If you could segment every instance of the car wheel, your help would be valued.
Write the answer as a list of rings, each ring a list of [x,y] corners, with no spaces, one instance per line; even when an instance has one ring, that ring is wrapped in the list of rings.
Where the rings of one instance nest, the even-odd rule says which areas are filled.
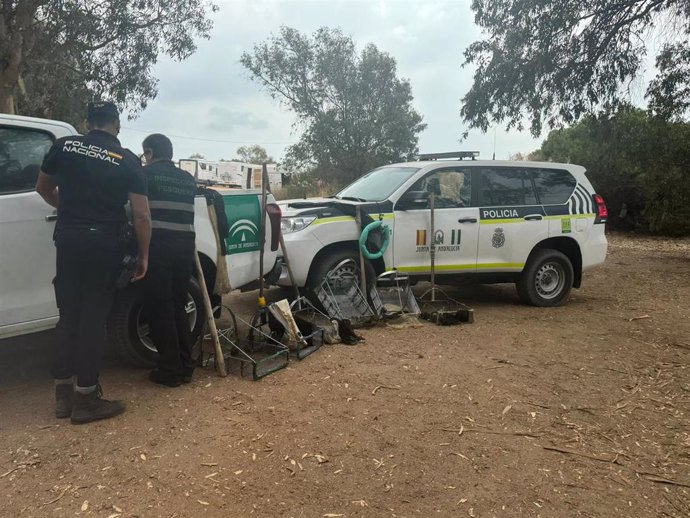
[[[108,327],[110,342],[126,362],[141,367],[152,367],[156,365],[158,354],[149,336],[149,327],[141,294],[135,284],[119,292],[109,318]],[[201,290],[196,278],[191,278],[189,283],[187,299],[185,309],[189,317],[190,327],[192,331],[192,338],[195,343],[203,329],[205,314]]]
[[[516,285],[519,296],[522,302],[539,307],[554,307],[563,304],[567,298],[572,287],[574,278],[573,267],[567,256],[557,250],[547,249],[541,249],[534,252],[529,260]]]
[[[323,308],[318,300],[317,295],[324,281],[328,278],[330,288],[336,293],[344,291],[354,282],[360,286],[360,261],[358,252],[353,250],[337,250],[329,253],[321,258],[310,273],[306,286],[307,295],[322,311]],[[365,260],[365,270],[367,286],[371,287],[374,283],[376,278],[374,268],[370,261]]]

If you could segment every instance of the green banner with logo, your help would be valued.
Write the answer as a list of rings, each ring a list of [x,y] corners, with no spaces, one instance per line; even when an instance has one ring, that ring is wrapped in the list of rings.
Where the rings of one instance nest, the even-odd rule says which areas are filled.
[[[224,197],[224,204],[229,226],[229,233],[225,240],[226,246],[229,254],[235,254],[260,250],[260,223],[261,219],[260,208],[260,203],[257,195],[228,195]]]

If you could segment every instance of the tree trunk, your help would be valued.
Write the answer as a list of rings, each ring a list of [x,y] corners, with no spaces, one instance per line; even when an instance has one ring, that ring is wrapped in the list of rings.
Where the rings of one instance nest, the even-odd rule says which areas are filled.
[[[0,113],[12,114],[16,114],[14,91],[15,80],[13,85],[11,78],[4,71],[0,73]]]
[[[15,90],[17,86],[19,78],[19,63],[21,60],[21,49],[11,48],[2,56],[0,56],[0,113],[15,114]]]
[[[16,113],[15,92],[18,86],[20,69],[31,39],[30,28],[38,7],[42,3],[41,0],[23,0],[14,6],[12,0],[3,0],[2,4],[0,26],[0,36],[2,40],[0,46],[0,112],[12,114]]]

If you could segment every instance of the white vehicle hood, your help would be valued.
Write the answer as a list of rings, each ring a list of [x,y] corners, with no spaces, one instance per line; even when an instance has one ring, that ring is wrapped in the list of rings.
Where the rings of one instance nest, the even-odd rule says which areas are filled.
[[[283,217],[292,217],[297,216],[304,212],[313,210],[315,208],[327,206],[335,202],[345,205],[357,205],[361,203],[359,202],[348,200],[337,200],[333,198],[316,197],[314,198],[303,198],[279,201],[278,204],[281,210]],[[296,203],[297,207],[291,206]]]

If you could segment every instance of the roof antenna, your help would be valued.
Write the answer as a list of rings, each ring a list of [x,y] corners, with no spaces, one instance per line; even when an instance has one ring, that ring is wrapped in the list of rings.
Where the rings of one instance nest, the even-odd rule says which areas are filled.
[[[495,160],[496,158],[496,125],[494,128],[494,140],[493,153],[492,160]]]

